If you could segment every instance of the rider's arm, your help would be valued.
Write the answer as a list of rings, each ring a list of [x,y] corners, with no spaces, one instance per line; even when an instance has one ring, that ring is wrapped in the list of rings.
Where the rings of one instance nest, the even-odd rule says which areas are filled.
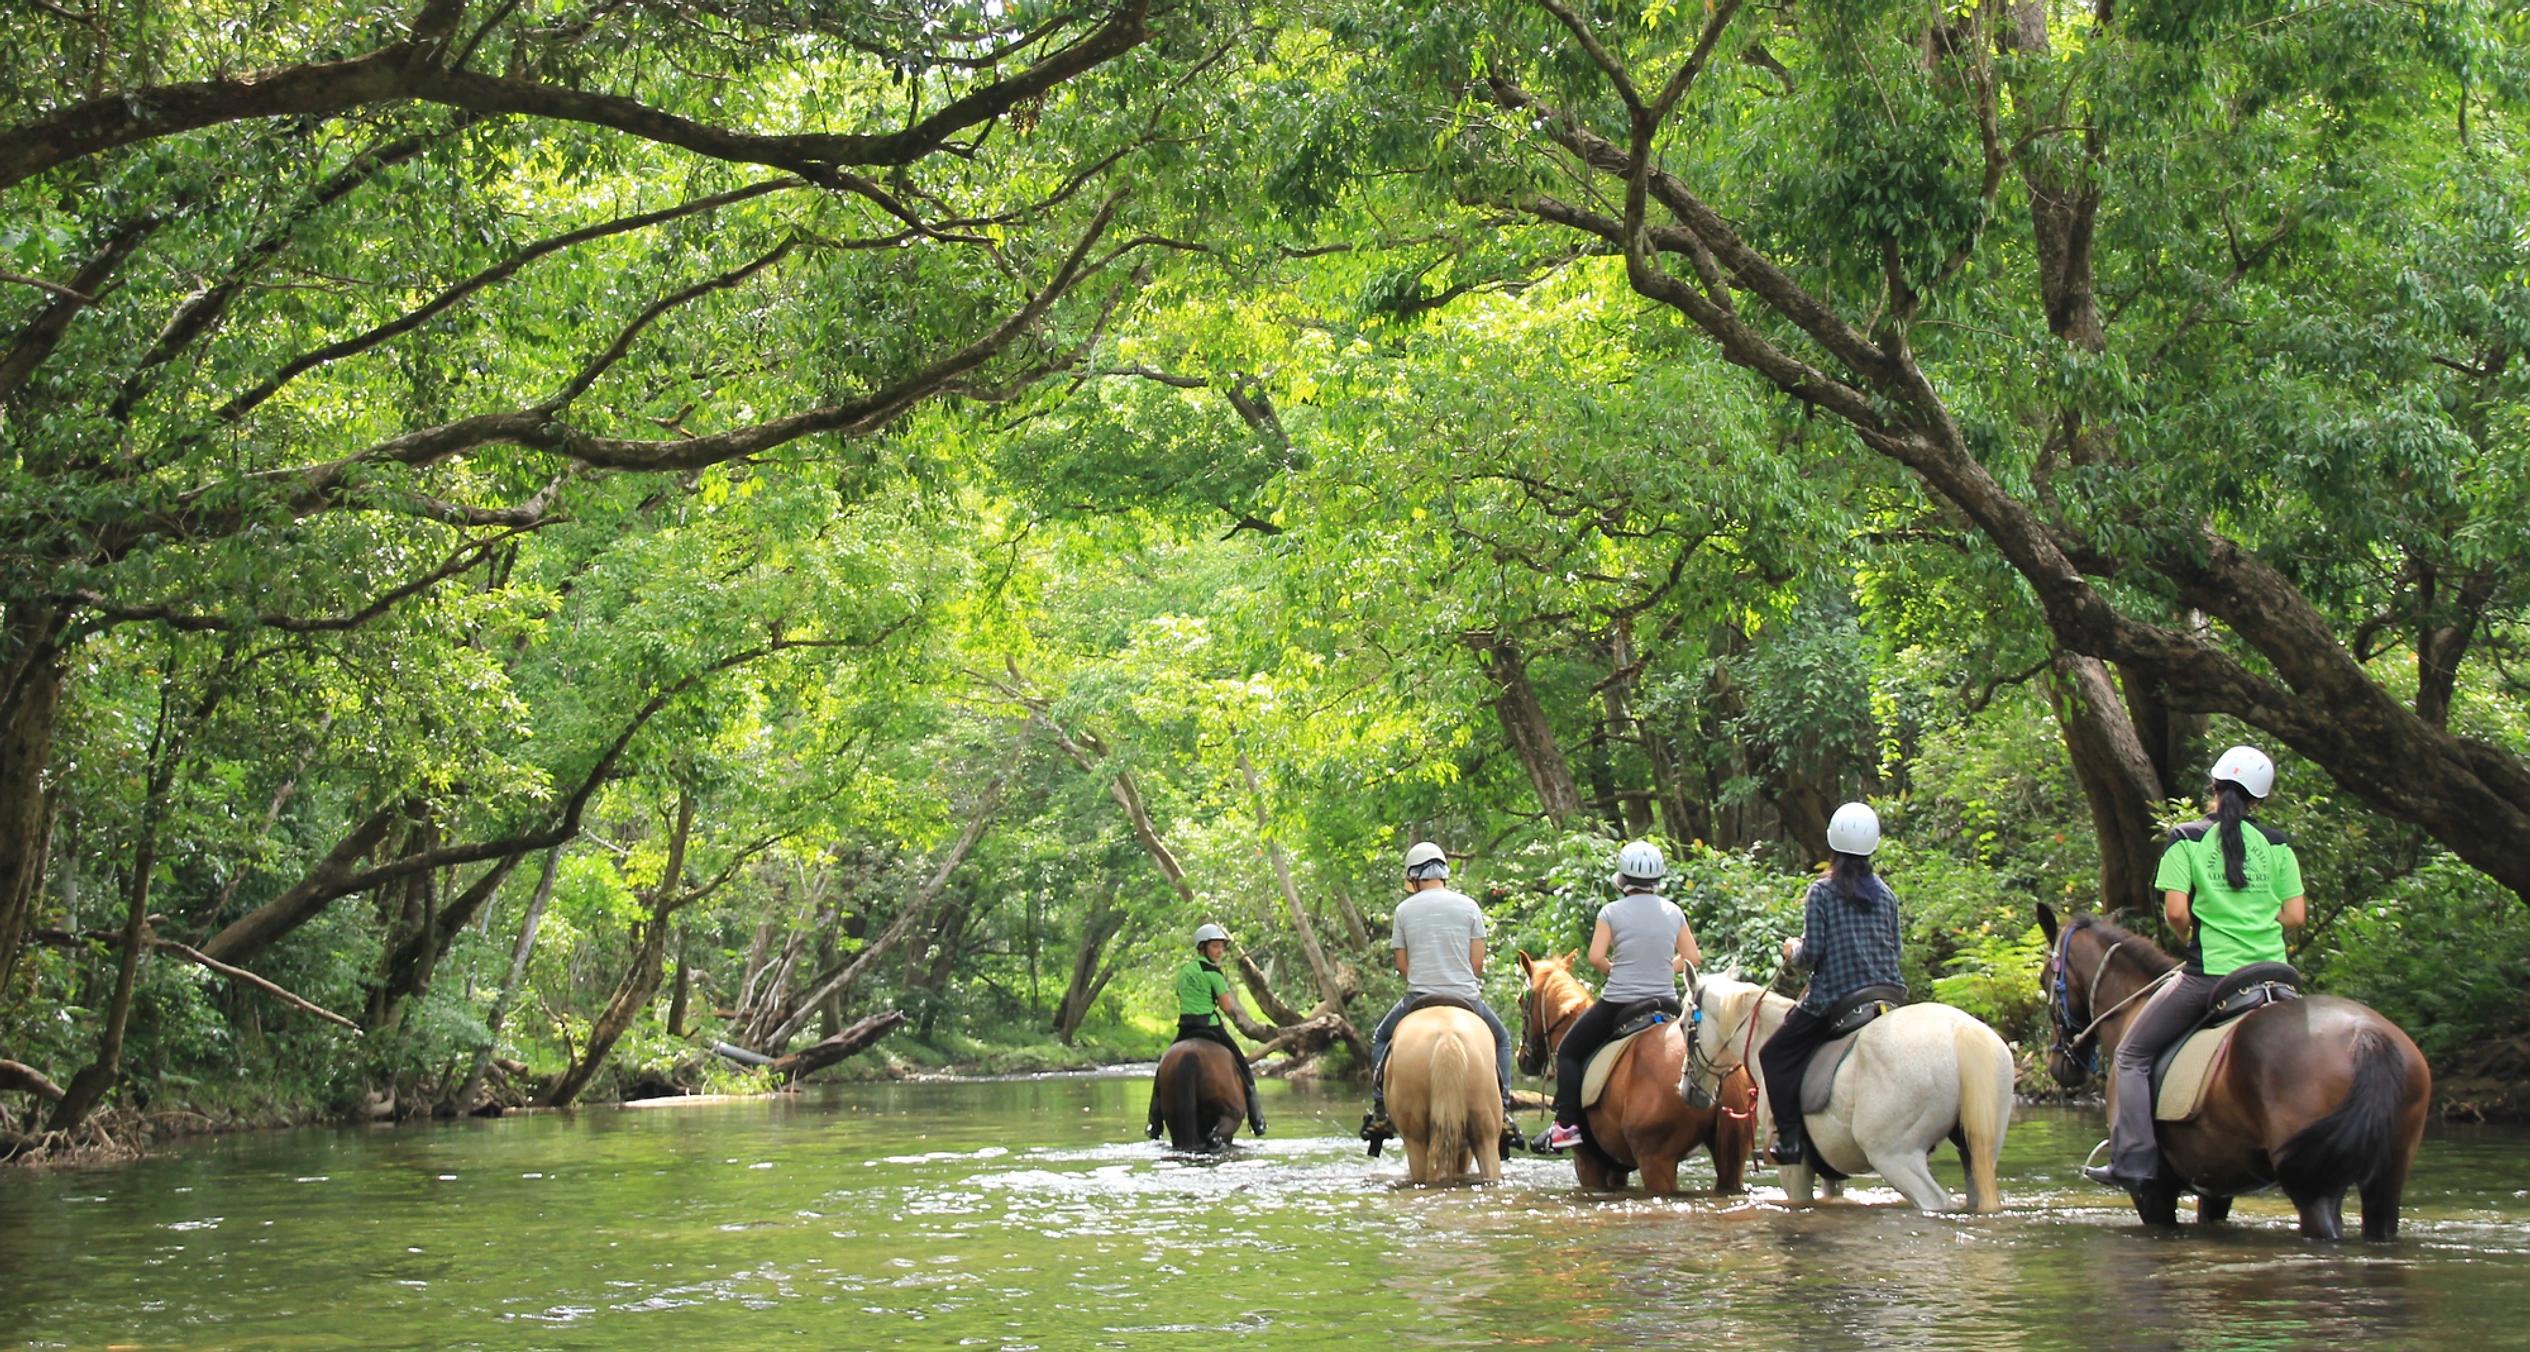
[[[1481,936],[1472,940],[1470,946],[1470,959],[1471,969],[1480,973],[1483,969],[1486,952],[1486,942]]]
[[[1672,963],[1674,973],[1683,973],[1693,967],[1700,967],[1701,961],[1700,949],[1689,925],[1682,924],[1679,931]]]
[[[1407,950],[1401,946],[1393,949],[1394,963],[1397,973],[1401,976],[1409,976]]]
[[[2283,902],[2279,910],[2279,921],[2282,926],[2289,929],[2298,929],[2306,923],[2306,896],[2298,894]]]
[[[2164,893],[2164,917],[2175,935],[2184,938],[2192,932],[2193,922],[2189,894],[2183,891],[2169,890]]]
[[[1612,962],[1609,953],[1612,942],[1612,928],[1606,920],[1600,919],[1596,924],[1587,957],[1592,966],[1603,974],[1609,974],[1612,970]]]

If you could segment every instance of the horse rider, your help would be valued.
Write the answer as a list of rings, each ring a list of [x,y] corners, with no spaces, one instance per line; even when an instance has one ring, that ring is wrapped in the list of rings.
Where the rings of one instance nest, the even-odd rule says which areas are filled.
[[[2084,1167],[2087,1178],[2132,1192],[2154,1182],[2159,1172],[2159,1149],[2153,1121],[2151,1078],[2155,1060],[2203,1017],[2220,978],[2252,963],[2287,961],[2283,930],[2303,925],[2307,904],[2297,856],[2285,836],[2249,819],[2274,786],[2275,766],[2265,753],[2239,745],[2224,752],[2210,770],[2206,818],[2171,829],[2154,879],[2169,927],[2188,940],[2182,967],[2134,1015],[2114,1057],[2111,1090],[2112,1130],[2108,1165]]]
[[[1811,884],[1805,897],[1803,934],[1782,945],[1785,968],[1813,972],[1806,992],[1759,1051],[1760,1071],[1773,1107],[1776,1137],[1772,1158],[1779,1167],[1803,1163],[1806,1143],[1800,1103],[1802,1083],[1814,1052],[1830,1039],[1831,1022],[1841,1001],[1873,986],[1904,986],[1900,968],[1901,934],[1897,897],[1874,872],[1871,857],[1882,842],[1878,817],[1867,804],[1850,801],[1833,813],[1826,836],[1832,858],[1828,876]]]
[[[1193,935],[1197,957],[1184,963],[1175,974],[1174,987],[1180,1008],[1176,1038],[1215,1041],[1232,1052],[1245,1092],[1249,1125],[1253,1135],[1264,1136],[1266,1129],[1252,1066],[1226,1027],[1222,1015],[1239,1013],[1238,1003],[1220,965],[1230,941],[1227,931],[1216,923],[1202,923]],[[1155,1140],[1166,1130],[1156,1083],[1149,1112],[1147,1135]]]
[[[1373,1107],[1362,1123],[1361,1138],[1376,1144],[1396,1135],[1384,1103],[1384,1066],[1395,1029],[1421,996],[1455,997],[1486,1022],[1496,1043],[1498,1084],[1503,1097],[1506,1125],[1511,1117],[1512,1038],[1506,1026],[1484,1000],[1478,980],[1486,957],[1486,920],[1474,900],[1448,887],[1448,855],[1438,844],[1423,842],[1413,845],[1405,855],[1405,878],[1410,895],[1395,908],[1391,924],[1395,969],[1406,979],[1407,992],[1376,1026],[1372,1040]]]
[[[1606,979],[1598,1000],[1567,1031],[1556,1049],[1555,1123],[1530,1145],[1539,1153],[1565,1150],[1583,1140],[1582,1088],[1589,1060],[1612,1038],[1619,1016],[1641,1001],[1653,1001],[1673,1016],[1682,1013],[1676,978],[1702,961],[1697,942],[1681,908],[1658,893],[1667,870],[1661,850],[1648,840],[1623,845],[1613,882],[1621,895],[1599,910],[1587,959]]]

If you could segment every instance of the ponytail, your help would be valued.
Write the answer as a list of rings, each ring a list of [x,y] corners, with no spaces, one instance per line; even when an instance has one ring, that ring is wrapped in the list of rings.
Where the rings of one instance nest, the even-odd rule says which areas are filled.
[[[2215,802],[2213,817],[2219,828],[2219,842],[2224,862],[2225,880],[2234,891],[2246,889],[2248,883],[2245,868],[2245,842],[2242,824],[2255,801],[2244,786],[2230,780],[2219,780],[2213,786]]]
[[[1850,901],[1865,904],[1875,898],[1869,885],[1875,876],[1869,855],[1838,851],[1832,854],[1830,877],[1831,887]]]

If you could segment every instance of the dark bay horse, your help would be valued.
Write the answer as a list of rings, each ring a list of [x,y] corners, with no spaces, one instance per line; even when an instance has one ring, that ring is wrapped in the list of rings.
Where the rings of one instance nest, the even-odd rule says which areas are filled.
[[[2225,1220],[2234,1196],[2278,1183],[2300,1213],[2300,1233],[2309,1238],[2342,1239],[2342,1198],[2349,1187],[2359,1190],[2365,1239],[2394,1239],[2401,1195],[2423,1131],[2432,1085],[2427,1063],[2404,1031],[2365,1004],[2319,995],[2267,1005],[2243,1017],[2195,1120],[2156,1123],[2164,1164],[2160,1183],[2134,1199],[2146,1224],[2173,1224],[2182,1191],[2198,1194],[2200,1221]],[[2108,1066],[2142,1000],[2133,998],[2179,962],[2148,941],[2091,915],[2060,925],[2052,909],[2041,903],[2037,916],[2051,948],[2041,978],[2054,1030],[2049,1069],[2067,1088],[2077,1088]]]
[[[1234,1138],[1246,1111],[1245,1090],[1233,1052],[1207,1039],[1189,1038],[1176,1041],[1165,1050],[1155,1073],[1153,1098],[1174,1150],[1212,1152],[1224,1150]]]
[[[1717,1194],[1744,1192],[1744,1172],[1755,1138],[1754,1114],[1742,1105],[1753,1105],[1756,1095],[1747,1070],[1735,1067],[1722,1085],[1715,1108],[1692,1108],[1678,1091],[1688,1048],[1684,1022],[1673,1020],[1640,1035],[1620,1056],[1597,1103],[1587,1110],[1587,1140],[1573,1150],[1578,1183],[1590,1190],[1617,1191],[1626,1187],[1629,1173],[1640,1170],[1646,1190],[1657,1196],[1676,1192],[1678,1164],[1700,1146],[1709,1150],[1715,1163]],[[1570,970],[1578,952],[1560,958],[1517,955],[1528,988],[1521,997],[1522,1033],[1517,1062],[1524,1074],[1553,1073],[1552,1050],[1595,999]]]

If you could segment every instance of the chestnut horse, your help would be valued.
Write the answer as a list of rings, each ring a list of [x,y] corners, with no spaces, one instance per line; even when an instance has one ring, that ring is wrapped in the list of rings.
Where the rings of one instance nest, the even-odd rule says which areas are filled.
[[[1677,1090],[1688,1049],[1684,1022],[1673,1019],[1638,1036],[1619,1056],[1597,1104],[1587,1110],[1586,1140],[1574,1149],[1573,1161],[1580,1186],[1597,1191],[1623,1190],[1632,1171],[1640,1170],[1646,1190],[1655,1195],[1676,1193],[1678,1164],[1700,1146],[1709,1150],[1715,1163],[1717,1194],[1744,1192],[1744,1172],[1755,1138],[1755,1120],[1745,1107],[1756,1100],[1753,1084],[1746,1070],[1735,1070],[1723,1084],[1719,1103],[1711,1108],[1692,1108]],[[1522,1034],[1518,1057],[1522,1072],[1553,1074],[1552,1050],[1595,998],[1569,970],[1579,957],[1578,951],[1560,958],[1517,956],[1528,985],[1521,998]]]
[[[2367,1006],[2342,998],[2314,995],[2267,1005],[2243,1016],[2194,1120],[2156,1123],[2163,1162],[2160,1182],[2134,1199],[2146,1224],[2174,1224],[2181,1192],[2198,1194],[2200,1221],[2226,1219],[2234,1196],[2279,1183],[2300,1214],[2300,1234],[2320,1239],[2342,1239],[2342,1202],[2349,1186],[2360,1190],[2364,1238],[2381,1242],[2395,1237],[2402,1192],[2424,1128],[2432,1082],[2426,1061],[2402,1029]],[[2157,946],[2094,916],[2078,916],[2063,926],[2044,903],[2037,914],[2050,948],[2041,976],[2055,1038],[2048,1054],[2052,1074],[2073,1089],[2110,1064],[2147,987],[2179,963]]]
[[[1233,1139],[1246,1111],[1245,1089],[1233,1053],[1218,1043],[1198,1037],[1176,1041],[1165,1050],[1155,1073],[1153,1095],[1167,1130],[1173,1150],[1215,1152],[1225,1149]]]
[[[1496,1077],[1495,1044],[1491,1028],[1474,1013],[1455,1007],[1432,1007],[1411,1012],[1396,1027],[1385,1069],[1384,1100],[1406,1148],[1409,1180],[1417,1185],[1453,1180],[1473,1172],[1487,1182],[1499,1180],[1501,1172],[1502,1092]]]

